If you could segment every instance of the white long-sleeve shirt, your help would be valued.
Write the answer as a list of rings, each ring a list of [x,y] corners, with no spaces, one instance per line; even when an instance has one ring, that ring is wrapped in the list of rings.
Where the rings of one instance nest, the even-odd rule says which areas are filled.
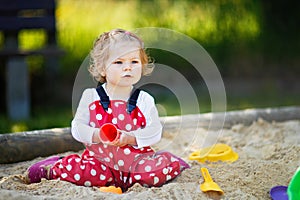
[[[137,106],[145,117],[146,121],[146,125],[144,128],[140,128],[134,131],[128,132],[126,133],[136,137],[137,147],[140,148],[152,145],[156,143],[161,139],[162,131],[162,126],[160,122],[157,110],[155,106],[154,98],[151,95],[144,91],[141,91],[137,100]],[[87,88],[83,93],[80,102],[73,120],[72,119],[71,128],[72,136],[78,141],[84,143],[92,144],[92,138],[95,131],[99,131],[99,128],[94,128],[89,125],[90,118],[89,105],[94,102],[100,99],[100,98],[95,88]]]

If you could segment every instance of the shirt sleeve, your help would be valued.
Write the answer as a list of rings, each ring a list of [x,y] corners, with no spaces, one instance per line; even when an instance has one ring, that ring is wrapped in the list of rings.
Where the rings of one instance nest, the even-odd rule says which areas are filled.
[[[90,115],[89,108],[89,104],[94,101],[94,89],[89,88],[84,91],[81,98],[77,109],[74,118],[71,123],[71,132],[73,137],[78,141],[84,143],[92,143],[92,140],[93,134],[98,128],[91,127],[89,124]]]
[[[142,148],[143,147],[152,145],[160,141],[162,134],[162,126],[159,118],[157,109],[155,105],[155,102],[153,97],[147,93],[143,91],[141,91],[138,99],[137,100],[137,105],[142,113],[143,113],[146,119],[146,127],[138,129],[129,133],[133,134],[136,138],[138,148]]]

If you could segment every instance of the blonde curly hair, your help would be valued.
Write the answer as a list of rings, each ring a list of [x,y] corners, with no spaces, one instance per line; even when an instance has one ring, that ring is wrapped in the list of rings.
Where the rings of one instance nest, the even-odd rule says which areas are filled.
[[[90,53],[90,62],[89,71],[92,76],[97,82],[104,83],[106,82],[106,77],[101,74],[107,66],[105,66],[107,61],[109,58],[109,50],[113,43],[120,42],[137,42],[140,46],[139,50],[140,54],[140,57],[142,65],[142,75],[149,75],[153,71],[154,65],[150,58],[148,56],[144,48],[144,44],[142,40],[138,36],[131,32],[121,29],[115,29],[108,32],[105,32],[98,37],[95,41],[92,49]]]

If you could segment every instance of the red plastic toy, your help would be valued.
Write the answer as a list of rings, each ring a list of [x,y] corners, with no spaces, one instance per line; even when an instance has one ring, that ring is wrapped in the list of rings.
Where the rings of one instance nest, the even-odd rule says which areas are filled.
[[[120,133],[116,127],[116,126],[110,123],[105,123],[107,124],[102,125],[100,129],[100,133],[99,133],[101,141],[105,143],[108,143],[113,142],[119,138],[120,137]]]

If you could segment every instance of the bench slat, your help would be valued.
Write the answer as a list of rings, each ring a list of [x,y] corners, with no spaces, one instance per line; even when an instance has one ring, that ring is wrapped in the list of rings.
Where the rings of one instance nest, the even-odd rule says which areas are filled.
[[[1,0],[0,3],[0,12],[2,11],[15,10],[34,9],[54,9],[55,7],[55,2],[52,0],[13,0]]]
[[[54,16],[47,16],[43,17],[27,18],[7,17],[0,17],[0,30],[14,31],[18,31],[24,29],[38,29],[55,30],[55,20]]]
[[[49,48],[45,48],[36,50],[19,50],[9,49],[1,50],[0,53],[0,57],[21,56],[28,56],[35,55],[52,56],[57,56],[62,55],[66,52],[65,51],[59,48],[53,47],[47,47]]]

